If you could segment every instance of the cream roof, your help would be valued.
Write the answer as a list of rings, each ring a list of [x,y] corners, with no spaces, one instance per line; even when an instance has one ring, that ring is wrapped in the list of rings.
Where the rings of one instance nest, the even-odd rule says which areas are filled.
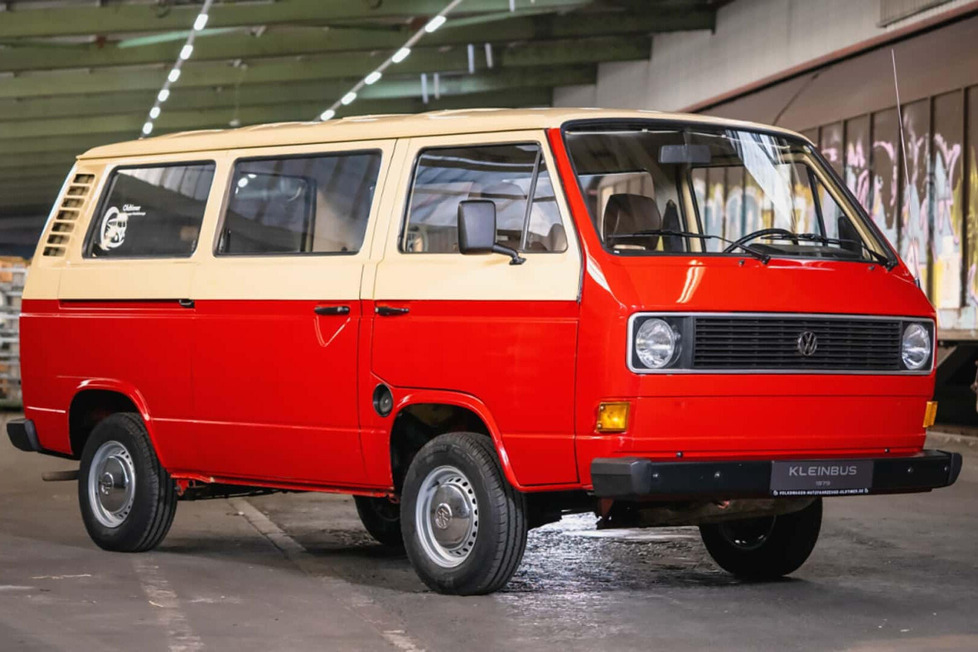
[[[485,109],[431,112],[419,114],[358,116],[323,122],[294,122],[251,126],[234,129],[191,131],[95,147],[79,157],[83,159],[108,158],[270,146],[306,144],[483,132],[554,128],[572,120],[591,119],[649,119],[680,120],[703,124],[727,125],[746,128],[771,127],[698,115],[629,110],[544,108],[540,109]],[[798,135],[786,130],[777,129],[787,134]]]

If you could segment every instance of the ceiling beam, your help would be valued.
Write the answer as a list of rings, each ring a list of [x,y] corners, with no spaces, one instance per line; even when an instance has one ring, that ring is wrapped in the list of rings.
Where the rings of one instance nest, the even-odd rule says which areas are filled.
[[[6,156],[0,157],[0,170],[4,170],[0,177],[8,170],[23,167],[63,166],[66,171],[78,153],[77,149],[73,151],[66,150],[35,153],[31,152],[23,152],[15,156]]]
[[[425,105],[419,100],[391,99],[365,100],[345,109],[351,115],[400,112],[409,113],[447,109],[459,109],[489,107],[524,107],[549,105],[551,98],[551,88],[537,88],[505,92],[481,93],[442,98]],[[65,163],[60,173],[52,169],[34,176],[23,177],[13,184],[15,188],[34,182],[59,186],[74,157],[95,146],[133,139],[138,131],[139,124],[128,125],[115,119],[112,124],[130,128],[125,131],[61,138],[56,137],[11,139],[3,142],[4,153],[19,155],[15,159],[22,161],[26,160],[21,153],[36,157],[46,147],[65,156]],[[283,104],[244,110],[241,115],[243,124],[253,124],[301,120],[315,113],[317,105],[311,104]],[[161,118],[158,134],[185,129],[189,126],[202,129],[224,127],[227,123],[227,114],[218,109],[210,111],[173,112],[168,119]],[[0,205],[7,203],[0,192]],[[0,185],[4,177],[0,174]]]
[[[294,101],[258,106],[205,108],[190,110],[165,112],[156,121],[157,130],[172,131],[215,127],[226,128],[235,117],[243,125],[295,120],[310,121],[324,109],[323,101],[302,102]],[[113,133],[123,129],[128,130],[133,138],[137,136],[145,120],[143,113],[126,113],[51,120],[0,122],[0,140],[19,139],[39,137],[68,136],[81,132],[86,134]],[[487,93],[475,89],[441,96],[442,103],[454,103],[467,107],[484,105],[490,107],[524,105],[550,105],[552,88],[542,85],[534,89],[524,88],[517,92],[502,91]],[[363,99],[339,115],[384,112],[412,113],[427,110],[418,93],[410,97]],[[521,99],[533,97],[534,101],[521,102]]]
[[[178,93],[182,88],[296,81],[310,81],[359,77],[368,73],[382,61],[382,55],[372,57],[359,53],[340,53],[301,61],[263,61],[244,67],[235,67],[220,63],[192,63],[184,66],[183,74],[173,92]],[[20,98],[74,94],[90,94],[140,90],[158,90],[168,71],[161,68],[104,70],[89,73],[80,71],[33,74],[0,79],[0,98]],[[530,43],[498,49],[494,58],[494,67],[553,66],[644,59],[649,57],[652,40],[646,36],[606,37],[544,43]],[[466,48],[454,48],[444,53],[440,48],[420,48],[395,68],[398,74],[461,71],[469,69]],[[483,59],[476,69],[485,70],[487,65]]]
[[[0,24],[0,38],[40,37],[184,30],[191,26],[200,10],[199,6],[172,6],[163,11],[155,4],[112,4],[101,6],[72,7],[62,6],[40,9],[18,9],[16,5],[6,12]],[[220,3],[211,7],[208,28],[293,24],[324,25],[353,21],[433,16],[445,8],[446,0],[386,0],[379,2],[304,0],[281,0],[271,3]],[[507,12],[510,6],[509,0],[466,0],[452,14],[458,16],[490,12]],[[535,11],[568,9],[591,4],[588,0],[534,0],[532,6],[521,0],[520,9],[530,8]]]
[[[425,46],[480,44],[547,39],[559,39],[714,28],[715,12],[708,8],[684,10],[652,8],[642,13],[614,12],[527,16],[474,25],[451,28],[451,22],[423,40]],[[320,29],[271,30],[259,37],[247,32],[224,33],[212,36],[204,34],[196,39],[193,58],[195,62],[242,59],[249,61],[262,58],[304,55],[321,55],[328,52],[384,50],[390,52],[400,47],[409,35],[408,30]],[[0,59],[0,71],[46,70],[119,66],[174,62],[183,44],[182,40],[135,47],[122,47],[115,43],[88,43],[73,47],[16,46],[7,48]]]
[[[245,85],[239,88],[186,88],[174,93],[165,106],[165,113],[183,110],[244,107],[297,102],[318,102],[325,108],[353,85],[357,79],[335,81]],[[131,113],[142,117],[155,100],[156,91],[143,90],[124,93],[0,100],[0,131],[14,126],[3,122],[36,123],[41,130],[37,135],[54,135],[44,131],[43,123],[55,118],[69,118],[73,127],[70,133],[76,133],[81,128],[75,121],[81,117]],[[510,68],[479,72],[473,75],[457,75],[441,77],[440,90],[445,96],[517,88],[549,87],[593,83],[596,78],[596,64],[562,66]],[[417,76],[385,79],[362,90],[360,99],[374,99],[421,96],[421,82]]]
[[[6,169],[0,175],[0,180],[5,182],[28,180],[40,178],[44,179],[59,178],[64,179],[74,161],[70,158],[60,160],[56,165],[32,166],[23,166],[14,168]]]

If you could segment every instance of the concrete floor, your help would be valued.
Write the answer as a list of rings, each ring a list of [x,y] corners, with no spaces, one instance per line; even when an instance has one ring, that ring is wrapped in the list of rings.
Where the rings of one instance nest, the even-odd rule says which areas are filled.
[[[360,527],[350,498],[310,494],[181,503],[170,535],[156,552],[132,555],[102,552],[89,541],[79,517],[74,483],[43,483],[41,472],[75,467],[71,462],[15,451],[5,439],[0,444],[0,651],[13,650],[467,650],[721,649],[978,650],[978,455],[970,452],[962,478],[955,487],[926,495],[828,499],[822,537],[810,561],[789,580],[761,584],[739,583],[713,565],[693,528],[594,532],[592,517],[574,517],[532,532],[523,565],[506,590],[487,597],[453,598],[430,593],[415,576],[404,556],[375,545]]]

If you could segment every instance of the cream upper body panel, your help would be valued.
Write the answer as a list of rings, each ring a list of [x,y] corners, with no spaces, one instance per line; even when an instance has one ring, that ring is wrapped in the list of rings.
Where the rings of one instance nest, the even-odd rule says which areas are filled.
[[[229,299],[260,298],[344,300],[358,297],[392,299],[452,299],[487,298],[536,300],[577,298],[583,261],[563,192],[556,199],[569,245],[564,253],[529,254],[526,266],[510,266],[505,257],[402,253],[397,244],[411,190],[411,170],[418,153],[427,147],[517,141],[540,143],[553,188],[561,188],[544,130],[580,120],[673,120],[693,124],[764,129],[791,134],[785,130],[695,115],[592,109],[487,109],[390,116],[366,116],[319,123],[293,123],[176,134],[97,147],[80,156],[60,193],[41,238],[24,293],[27,299]],[[383,160],[362,250],[350,256],[219,256],[214,251],[235,160],[251,156],[283,156],[347,151],[360,148],[382,150]],[[194,252],[187,257],[93,259],[85,255],[85,240],[113,170],[122,167],[193,162],[211,161],[216,169]],[[529,270],[539,282],[525,283]]]
[[[629,110],[540,108],[536,109],[490,109],[429,112],[421,114],[359,116],[324,122],[297,122],[252,126],[235,129],[184,132],[96,147],[82,155],[80,159],[90,159],[234,149],[380,139],[390,139],[557,128],[570,121],[630,119],[637,120],[674,120],[696,124],[767,130],[805,138],[793,132],[769,126],[698,115]]]

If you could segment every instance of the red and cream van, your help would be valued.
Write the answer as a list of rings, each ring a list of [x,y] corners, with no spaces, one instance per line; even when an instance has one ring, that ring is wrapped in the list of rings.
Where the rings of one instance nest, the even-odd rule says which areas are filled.
[[[352,493],[366,529],[384,544],[403,545],[419,576],[437,592],[488,593],[505,585],[521,561],[528,530],[573,511],[596,511],[600,525],[699,525],[707,548],[721,567],[744,577],[772,577],[792,572],[808,558],[820,531],[822,496],[927,491],[956,481],[961,456],[921,448],[934,413],[935,313],[911,274],[809,141],[785,130],[694,116],[595,110],[484,111],[377,117],[178,134],[96,148],[77,159],[43,233],[27,282],[21,323],[25,417],[7,430],[17,448],[79,459],[79,501],[85,525],[99,547],[122,551],[148,550],[163,541],[180,498],[280,490]]]

